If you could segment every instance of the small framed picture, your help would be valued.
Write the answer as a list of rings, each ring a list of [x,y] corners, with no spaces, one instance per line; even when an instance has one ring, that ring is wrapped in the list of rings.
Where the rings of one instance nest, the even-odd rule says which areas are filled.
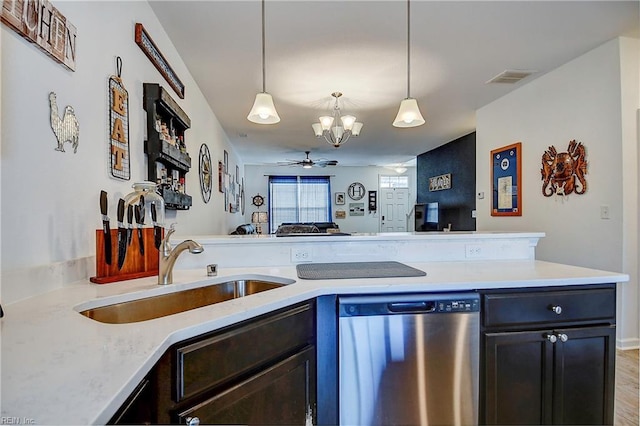
[[[335,195],[335,204],[338,205],[344,205],[345,203],[345,193],[343,192],[336,192]]]

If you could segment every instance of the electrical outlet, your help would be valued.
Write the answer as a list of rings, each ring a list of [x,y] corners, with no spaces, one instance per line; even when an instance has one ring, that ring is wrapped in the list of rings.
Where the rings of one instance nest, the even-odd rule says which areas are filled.
[[[477,244],[468,244],[466,245],[465,246],[465,254],[466,258],[481,258],[483,254],[482,251],[482,246]]]
[[[308,262],[312,261],[312,257],[311,252],[309,249],[301,248],[291,248],[291,262]]]

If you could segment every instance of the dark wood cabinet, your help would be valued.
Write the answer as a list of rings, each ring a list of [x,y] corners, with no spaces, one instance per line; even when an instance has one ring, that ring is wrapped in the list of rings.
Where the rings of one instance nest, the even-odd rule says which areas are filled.
[[[151,424],[154,417],[155,406],[152,382],[150,377],[146,377],[136,388],[110,420],[108,424],[120,425],[139,424]]]
[[[164,199],[166,209],[188,209],[192,204],[192,197],[186,194],[186,174],[191,166],[191,159],[186,150],[185,139],[185,131],[190,128],[191,122],[188,116],[173,99],[165,89],[156,83],[144,83],[143,88],[144,101],[143,107],[147,114],[147,139],[145,143],[145,152],[148,157],[148,163],[147,180],[158,184],[159,190]]]
[[[177,416],[177,423],[186,424],[188,419],[197,417],[202,424],[287,425],[301,425],[313,420],[313,408],[315,397],[315,346],[307,346],[304,350],[291,356],[271,367],[264,370],[194,406],[181,411]]]
[[[481,424],[582,424],[613,424],[615,353],[615,285],[590,287],[500,292],[486,292],[483,297],[481,400]]]
[[[196,417],[201,424],[304,424],[309,421],[316,423],[316,382],[316,301],[309,301],[254,318],[219,330],[176,343],[168,349],[145,379],[111,420],[109,424],[187,424]]]

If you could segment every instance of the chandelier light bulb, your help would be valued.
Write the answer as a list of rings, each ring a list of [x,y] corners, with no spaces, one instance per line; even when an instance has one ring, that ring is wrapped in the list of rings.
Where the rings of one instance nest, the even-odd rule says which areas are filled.
[[[361,130],[363,126],[363,123],[359,122],[355,122],[353,126],[352,133],[353,136],[359,136]]]
[[[329,116],[323,116],[319,118],[323,130],[328,130],[330,129],[332,124],[333,124],[334,118]]]
[[[347,116],[342,116],[341,119],[343,126],[345,130],[352,130],[356,119],[357,118],[351,115],[345,115]]]

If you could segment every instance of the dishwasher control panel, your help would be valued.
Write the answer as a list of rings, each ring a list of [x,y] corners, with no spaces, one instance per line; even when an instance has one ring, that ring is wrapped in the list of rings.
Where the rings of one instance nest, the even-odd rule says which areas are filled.
[[[479,312],[480,308],[480,299],[478,293],[465,293],[456,294],[451,293],[443,294],[419,294],[399,295],[353,296],[339,297],[339,313],[340,317],[353,316],[360,316],[406,314],[435,314]]]
[[[479,299],[461,299],[457,300],[438,301],[437,311],[442,313],[451,312],[479,312]]]

